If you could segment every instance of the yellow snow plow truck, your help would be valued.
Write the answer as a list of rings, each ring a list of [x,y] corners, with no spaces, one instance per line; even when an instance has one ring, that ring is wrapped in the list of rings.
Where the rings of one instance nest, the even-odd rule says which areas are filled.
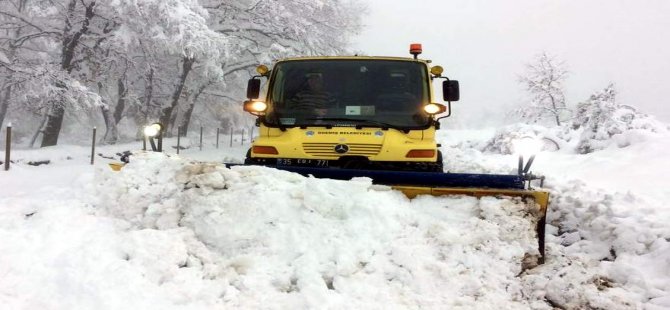
[[[441,66],[431,66],[431,61],[419,59],[421,44],[412,44],[409,49],[413,57],[372,57],[364,56],[291,58],[277,61],[271,69],[263,65],[257,66],[258,75],[249,80],[244,110],[256,116],[259,133],[246,156],[245,165],[263,165],[321,178],[348,179],[355,177],[368,177],[378,184],[385,184],[402,191],[410,198],[420,194],[440,195],[511,196],[527,198],[538,211],[539,217],[537,229],[541,262],[544,256],[544,228],[549,193],[530,189],[530,181],[535,178],[520,161],[518,175],[443,173],[443,159],[434,135],[440,126],[439,120],[451,114],[451,102],[459,100],[459,82],[445,78]],[[432,83],[440,79],[442,98],[446,104],[437,103]],[[267,79],[261,99],[261,79]]]

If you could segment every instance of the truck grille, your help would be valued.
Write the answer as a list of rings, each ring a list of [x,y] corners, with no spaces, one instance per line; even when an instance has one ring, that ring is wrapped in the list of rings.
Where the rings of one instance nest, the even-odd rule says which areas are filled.
[[[336,153],[334,149],[337,143],[303,143],[303,149],[305,153],[312,156],[316,156],[321,158],[336,159],[342,156],[372,156],[376,155],[380,152],[382,145],[380,144],[347,144],[349,151],[343,154]]]

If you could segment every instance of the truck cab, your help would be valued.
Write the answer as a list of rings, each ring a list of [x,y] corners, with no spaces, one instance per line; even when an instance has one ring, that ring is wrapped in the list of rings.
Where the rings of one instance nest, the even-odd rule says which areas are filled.
[[[276,62],[271,70],[264,66],[256,68],[260,75],[249,80],[247,94],[250,99],[244,103],[244,110],[258,116],[256,124],[260,128],[258,137],[254,140],[244,163],[271,166],[303,166],[327,168],[442,172],[442,159],[435,138],[435,132],[439,127],[437,115],[446,111],[446,105],[434,102],[432,79],[441,78],[442,68],[437,66],[431,68],[428,61],[414,58],[353,56],[349,57],[311,57],[286,59]],[[449,102],[458,100],[458,81],[443,81],[443,99]],[[265,98],[259,98],[260,78],[267,78]]]

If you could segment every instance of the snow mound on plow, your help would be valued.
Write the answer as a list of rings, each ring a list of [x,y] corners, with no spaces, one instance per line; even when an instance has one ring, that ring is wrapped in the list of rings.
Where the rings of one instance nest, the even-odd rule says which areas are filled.
[[[366,178],[343,181],[306,178],[296,174],[263,167],[234,167],[230,170],[219,164],[190,162],[157,154],[139,155],[119,173],[106,173],[98,187],[100,213],[128,221],[132,230],[182,233],[188,230],[202,246],[183,246],[181,260],[171,262],[186,270],[191,269],[220,284],[220,291],[212,290],[225,306],[248,308],[397,308],[440,307],[490,308],[504,305],[508,308],[528,308],[529,304],[522,292],[524,286],[518,279],[524,254],[537,254],[537,241],[534,230],[536,222],[524,203],[510,199],[455,197],[420,197],[410,201],[400,193],[383,186],[374,185]],[[155,262],[143,262],[148,274],[159,273],[162,257],[156,255]],[[179,284],[189,287],[194,279],[182,277]],[[161,284],[176,284],[174,277]],[[184,298],[203,298],[194,293]]]

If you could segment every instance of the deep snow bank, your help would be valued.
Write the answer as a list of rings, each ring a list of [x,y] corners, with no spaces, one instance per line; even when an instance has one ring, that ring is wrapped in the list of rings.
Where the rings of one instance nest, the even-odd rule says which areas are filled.
[[[521,278],[533,306],[545,307],[544,301],[554,306],[565,308],[638,309],[670,309],[670,208],[667,203],[670,198],[670,190],[665,177],[670,173],[670,165],[666,162],[670,154],[670,135],[660,135],[652,140],[641,141],[626,148],[613,148],[583,155],[565,153],[541,152],[536,159],[533,170],[548,176],[545,185],[552,195],[547,219],[547,263],[526,273]],[[440,135],[446,168],[453,171],[473,171],[485,173],[515,173],[516,158],[512,155],[484,154],[476,146],[489,140],[494,130],[481,131],[447,131]]]
[[[353,308],[492,307],[503,304],[510,308],[527,308],[529,303],[523,298],[522,285],[517,279],[523,254],[536,252],[533,221],[529,220],[524,205],[510,200],[436,197],[423,197],[410,201],[400,193],[371,184],[369,179],[363,178],[348,182],[307,178],[291,173],[260,167],[238,167],[231,170],[216,164],[204,164],[166,157],[161,154],[148,154],[138,157],[119,174],[107,173],[99,187],[99,204],[104,213],[128,221],[135,230],[157,229],[161,230],[188,229],[217,256],[215,278],[226,284],[221,294],[224,305],[239,307],[282,308]],[[201,268],[186,260],[184,268]]]
[[[670,309],[670,223],[667,182],[670,141],[667,137],[582,155],[543,152],[533,168],[548,176],[546,185],[552,194],[547,235],[547,264],[516,275],[520,271],[518,257],[536,245],[528,235],[520,206],[507,201],[425,197],[409,201],[398,193],[372,185],[365,178],[349,182],[311,179],[265,168],[226,169],[216,164],[201,164],[159,154],[146,154],[117,174],[98,166],[95,175],[88,163],[85,150],[62,148],[47,156],[40,150],[39,159],[48,158],[52,164],[35,167],[17,164],[0,178],[0,305],[7,309],[72,309],[76,308],[121,309],[305,308],[505,308],[537,308]],[[447,131],[440,134],[446,167],[453,171],[514,173],[516,161],[512,155],[485,154],[460,142],[468,139],[474,145],[491,137],[494,131]],[[241,147],[235,154],[216,151],[197,153],[204,160],[219,161],[226,156],[242,156],[246,150]],[[96,181],[95,190],[86,184]]]

